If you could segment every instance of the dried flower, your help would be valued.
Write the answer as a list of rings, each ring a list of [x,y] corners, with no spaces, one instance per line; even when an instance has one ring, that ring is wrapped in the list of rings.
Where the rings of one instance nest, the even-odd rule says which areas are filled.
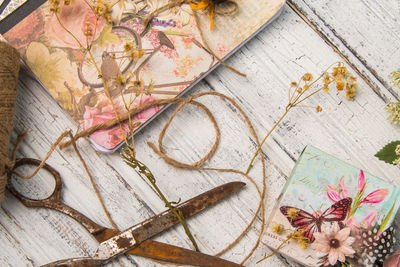
[[[400,155],[400,145],[397,145],[395,149],[395,151],[396,155]]]
[[[301,240],[298,242],[300,246],[300,248],[305,249],[307,249],[309,242],[305,241],[306,240]]]
[[[123,86],[127,83],[127,79],[125,75],[121,74],[119,74],[116,79],[117,84],[121,86]]]
[[[324,85],[329,85],[332,81],[332,80],[329,74],[325,74],[324,77],[323,81]]]
[[[324,262],[325,266],[331,265],[335,265],[338,260],[343,263],[345,260],[346,256],[351,256],[356,252],[351,246],[355,240],[355,238],[350,236],[350,228],[348,227],[344,228],[340,230],[339,226],[336,221],[329,226],[325,224],[322,225],[321,232],[314,233],[315,240],[313,244],[312,243],[312,248],[318,251],[320,256],[326,258]]]
[[[313,75],[310,73],[306,73],[302,76],[302,80],[305,81],[312,81],[313,79]]]
[[[288,213],[288,217],[292,219],[298,216],[299,210],[295,208],[289,208],[287,212]]]
[[[346,98],[348,99],[352,99],[356,95],[357,85],[357,78],[353,76],[351,76],[347,79],[346,88]]]
[[[316,111],[317,113],[322,112],[322,107],[318,105],[316,108]]]
[[[393,124],[400,124],[400,102],[390,102],[385,108],[386,111],[389,112],[388,120]]]
[[[281,224],[276,223],[272,223],[271,226],[271,230],[279,235],[285,230],[284,226]]]
[[[335,80],[336,84],[336,86],[337,90],[342,91],[344,89],[345,85],[345,83],[341,80]]]
[[[398,86],[399,88],[400,86],[400,70],[396,70],[398,71],[393,71],[390,76],[390,78],[393,83],[394,84]]]
[[[293,81],[290,83],[291,88],[292,87],[293,87],[297,86],[297,82]]]

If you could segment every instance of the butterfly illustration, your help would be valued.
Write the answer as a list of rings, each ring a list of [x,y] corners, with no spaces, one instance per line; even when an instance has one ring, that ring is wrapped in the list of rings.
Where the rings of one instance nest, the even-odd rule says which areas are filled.
[[[308,238],[312,243],[315,239],[313,235],[315,231],[321,232],[321,227],[324,222],[339,222],[343,221],[346,217],[350,207],[351,207],[352,199],[349,197],[341,200],[335,203],[329,208],[323,212],[315,212],[312,214],[297,208],[289,206],[284,206],[280,207],[280,210],[283,215],[286,216],[291,225],[297,229],[304,229],[305,231],[303,235]],[[295,213],[291,213],[292,210]]]

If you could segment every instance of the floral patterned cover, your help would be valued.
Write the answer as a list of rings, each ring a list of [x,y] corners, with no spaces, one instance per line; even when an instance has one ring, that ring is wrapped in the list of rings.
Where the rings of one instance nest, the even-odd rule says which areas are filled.
[[[72,5],[64,7],[59,15],[62,26],[51,12],[48,3],[42,5],[2,36],[20,51],[27,65],[58,102],[79,124],[82,130],[116,117],[111,104],[99,79],[94,64],[90,64],[89,56],[79,48],[78,41],[85,45],[88,39],[84,31],[89,27],[93,32],[95,41],[92,48],[95,59],[99,66],[105,65],[105,53],[115,53],[122,49],[127,42],[131,42],[148,53],[138,60],[118,59],[117,63],[122,73],[132,73],[144,84],[142,89],[154,87],[151,92],[144,90],[140,91],[124,90],[124,96],[132,108],[152,100],[175,97],[202,78],[216,63],[214,57],[204,48],[189,5],[183,5],[164,12],[152,21],[150,30],[146,34],[142,34],[144,30],[143,21],[151,11],[168,2],[167,0],[121,1],[112,8],[112,17],[115,26],[110,26],[103,20],[96,21],[96,16],[85,0],[74,0]],[[207,12],[201,13],[202,28],[211,47],[218,56],[223,57],[231,53],[253,34],[263,27],[282,7],[284,0],[238,0],[239,13],[231,17],[219,15],[215,15],[215,29],[210,32]],[[112,151],[123,141],[123,134],[118,126],[110,129],[97,131],[90,136],[92,143],[102,151]],[[134,120],[143,124],[149,121],[163,107],[153,107],[136,115]],[[113,101],[119,113],[127,112],[120,94],[114,94]],[[170,44],[166,45],[164,40],[160,43],[160,32],[168,38]],[[122,127],[126,134],[130,131],[125,123]],[[146,64],[140,65],[148,57],[152,57]],[[76,39],[67,32],[64,27],[74,34]],[[149,55],[154,51],[154,55]]]
[[[268,220],[267,229],[262,241],[274,249],[286,240],[288,234],[295,233],[300,230],[302,237],[307,237],[307,243],[304,247],[295,237],[280,248],[280,252],[307,266],[363,266],[377,266],[379,257],[383,258],[393,252],[393,243],[395,239],[389,231],[391,223],[399,207],[398,199],[400,192],[396,186],[348,164],[312,146],[307,146],[304,150],[296,164]]]

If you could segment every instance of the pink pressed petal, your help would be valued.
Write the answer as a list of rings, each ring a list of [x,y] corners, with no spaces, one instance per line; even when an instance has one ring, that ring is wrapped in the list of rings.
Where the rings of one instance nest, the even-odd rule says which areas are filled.
[[[341,253],[342,253],[347,256],[352,255],[355,253],[355,250],[351,247],[345,244],[343,244],[339,249]]]
[[[338,259],[340,262],[344,262],[345,260],[345,255],[339,251],[339,252],[338,256],[339,254]]]
[[[327,242],[325,243],[315,242],[313,243],[312,244],[312,248],[315,250],[320,251],[318,252],[328,253],[330,249],[329,243]]]
[[[349,237],[350,233],[350,229],[351,228],[347,227],[345,228],[344,228],[338,232],[335,236],[335,238],[342,242],[346,240]]]
[[[317,240],[315,241],[322,240],[326,240],[328,238],[326,234],[322,232],[316,232],[313,234],[315,239]]]
[[[355,239],[354,237],[348,237],[344,242],[344,244],[349,245],[349,246],[354,243]]]
[[[332,223],[331,228],[330,226],[331,232],[334,236],[340,229],[340,228],[337,222],[333,222],[335,223]]]
[[[338,259],[339,254],[338,251],[334,250],[336,249],[331,249],[328,256],[329,263],[332,265],[335,265]]]

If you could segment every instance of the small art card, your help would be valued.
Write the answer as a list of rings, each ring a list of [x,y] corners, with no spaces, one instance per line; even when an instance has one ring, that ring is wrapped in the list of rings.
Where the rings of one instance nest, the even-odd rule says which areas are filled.
[[[280,247],[278,252],[287,256],[307,266],[379,266],[394,250],[393,246],[396,240],[394,230],[391,224],[399,207],[396,201],[399,197],[399,189],[394,185],[370,174],[364,170],[352,166],[312,146],[307,146],[301,155],[286,184],[268,221],[267,229],[263,241],[274,249]]]

